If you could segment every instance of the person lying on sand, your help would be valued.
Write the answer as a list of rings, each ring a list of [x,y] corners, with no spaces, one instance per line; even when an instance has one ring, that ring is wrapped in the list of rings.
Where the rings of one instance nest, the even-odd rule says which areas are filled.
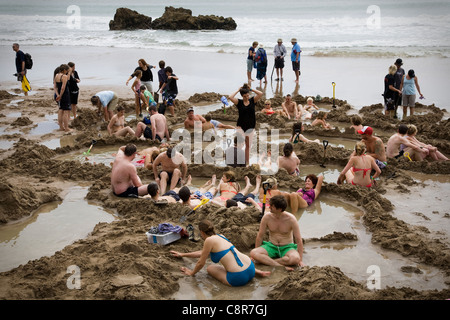
[[[185,275],[193,276],[203,268],[209,256],[214,263],[221,263],[221,265],[208,265],[207,270],[209,275],[226,285],[233,286],[242,286],[248,283],[257,275],[264,277],[272,274],[268,271],[263,271],[256,269],[252,260],[246,255],[237,250],[231,242],[221,234],[216,234],[213,224],[209,220],[204,220],[199,223],[200,236],[204,239],[204,244],[202,250],[193,252],[183,253],[176,251],[169,251],[173,256],[179,258],[186,257],[199,259],[193,270],[182,266],[180,269]]]
[[[227,200],[225,204],[226,207],[237,206],[241,208],[245,208],[246,207],[250,204],[247,200],[248,199],[252,199],[254,200],[258,195],[261,183],[261,177],[259,174],[256,178],[256,184],[253,190],[254,191],[249,192],[252,185],[249,178],[245,175],[246,186],[232,198]]]
[[[179,188],[178,194],[181,200],[183,205],[187,206],[193,209],[200,204],[202,199],[207,198],[212,200],[214,196],[217,191],[216,182],[216,175],[213,175],[211,180],[207,181],[200,189],[192,193],[189,187],[191,184],[191,176],[189,175],[187,182],[183,187]]]
[[[270,205],[270,209],[261,219],[259,231],[256,238],[255,247],[250,253],[250,257],[255,261],[270,266],[283,266],[288,270],[293,270],[292,266],[305,266],[302,260],[303,254],[303,242],[301,236],[298,222],[294,215],[284,210],[287,208],[287,202],[283,195],[275,195],[269,201]],[[266,230],[269,230],[269,242],[262,240],[266,233]]]
[[[226,125],[216,120],[213,120],[210,115],[206,114],[204,118],[206,122],[202,123],[202,131],[205,131],[211,129],[217,130],[218,129],[236,129],[235,127],[230,125]]]

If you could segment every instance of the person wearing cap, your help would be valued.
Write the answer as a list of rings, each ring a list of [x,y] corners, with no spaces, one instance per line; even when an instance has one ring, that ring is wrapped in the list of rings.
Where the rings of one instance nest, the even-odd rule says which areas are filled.
[[[386,154],[388,158],[396,158],[402,155],[407,152],[409,153],[409,158],[414,161],[422,161],[428,154],[428,150],[422,146],[416,145],[409,141],[405,136],[408,130],[408,126],[405,124],[400,124],[398,128],[398,132],[390,137],[387,143],[387,147]]]
[[[374,158],[378,166],[382,169],[386,166],[386,154],[385,147],[383,141],[379,137],[373,136],[373,129],[369,126],[365,126],[357,133],[361,135],[361,141],[365,143],[366,147],[366,153]],[[355,151],[354,151],[351,156],[355,156]]]
[[[298,222],[294,215],[285,211],[288,205],[284,196],[277,195],[270,198],[269,202],[270,210],[262,217],[259,230],[255,242],[255,247],[250,253],[250,257],[255,261],[265,265],[274,266],[283,266],[289,271],[293,270],[292,266],[305,266],[302,261],[303,255],[303,243]],[[269,231],[269,241],[263,241],[267,230]]]
[[[278,77],[274,80],[276,81],[280,81],[279,80],[283,81],[283,77],[284,59],[287,54],[287,51],[285,47],[282,43],[282,39],[280,37],[277,41],[277,43],[274,47],[274,66],[276,70],[277,76]]]
[[[264,83],[267,83],[267,77],[266,73],[267,69],[267,54],[264,48],[264,44],[259,44],[258,50],[257,51],[255,55],[255,60],[257,63],[257,73],[256,78],[261,81],[260,82],[260,87],[262,87],[262,80],[264,77]]]
[[[408,71],[408,74],[403,77],[400,88],[402,92],[403,119],[407,117],[407,112],[408,106],[410,109],[410,116],[414,115],[414,110],[416,98],[416,88],[420,95],[420,99],[423,99],[423,95],[421,92],[417,77],[415,73],[412,69]]]
[[[295,74],[296,78],[295,82],[297,83],[299,82],[300,68],[300,57],[301,49],[299,44],[298,43],[296,38],[292,38],[291,41],[292,45],[293,45],[291,53],[291,59],[293,70]]]
[[[196,115],[194,114],[194,110],[193,108],[189,108],[186,113],[187,113],[187,117],[184,122],[184,125],[186,129],[194,129],[196,125],[196,122],[198,122],[200,126],[200,128],[202,124],[206,122],[205,118],[200,115]]]
[[[93,106],[97,106],[98,108],[98,112],[101,113],[101,110],[103,106],[104,120],[108,122],[112,119],[114,115],[114,111],[117,107],[118,103],[118,97],[116,93],[112,91],[101,91],[92,96],[91,98],[91,102]]]
[[[401,58],[398,58],[394,63],[397,68],[397,70],[394,76],[394,86],[395,88],[400,90],[401,92],[400,86],[401,88],[401,83],[405,74],[405,70],[401,67],[403,63]],[[394,102],[395,112],[394,118],[397,118],[397,111],[398,107],[401,103],[402,99],[401,95],[398,94],[398,92],[395,92],[394,98]]]

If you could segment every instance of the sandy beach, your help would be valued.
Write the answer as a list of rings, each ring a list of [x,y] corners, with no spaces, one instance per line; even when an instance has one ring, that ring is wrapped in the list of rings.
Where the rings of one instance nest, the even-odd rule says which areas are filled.
[[[264,270],[273,272],[270,277],[254,280],[245,288],[229,288],[215,281],[203,270],[194,278],[184,277],[178,269],[182,266],[193,267],[195,259],[176,259],[169,254],[169,250],[188,251],[201,249],[203,241],[195,243],[183,238],[166,246],[149,244],[145,232],[152,226],[167,222],[180,225],[179,218],[187,212],[178,204],[158,206],[147,199],[119,199],[110,190],[110,163],[119,147],[131,141],[140,149],[156,144],[134,138],[120,138],[107,136],[105,123],[97,116],[88,99],[101,88],[114,88],[119,92],[120,104],[126,108],[127,124],[134,128],[138,122],[133,115],[134,105],[128,88],[122,85],[142,52],[123,50],[110,52],[108,59],[116,59],[115,54],[128,58],[126,65],[119,64],[100,72],[95,67],[106,57],[99,55],[98,49],[88,48],[76,66],[82,79],[78,119],[71,121],[72,134],[57,132],[55,114],[57,109],[46,74],[51,77],[49,62],[55,59],[35,50],[36,61],[48,59],[45,72],[37,63],[34,78],[37,87],[27,98],[10,87],[14,84],[7,81],[1,83],[0,106],[1,143],[0,158],[3,200],[0,204],[0,234],[6,235],[2,249],[13,247],[7,254],[15,255],[13,244],[21,241],[34,221],[45,214],[36,212],[45,204],[53,203],[64,204],[78,185],[84,188],[78,201],[87,201],[97,209],[104,209],[110,217],[98,216],[99,223],[92,222],[91,231],[71,229],[76,239],[70,239],[41,256],[3,266],[0,275],[0,299],[73,299],[80,300],[100,299],[203,300],[266,299],[275,300],[322,299],[371,300],[446,299],[450,296],[449,205],[448,193],[450,162],[410,162],[405,158],[390,161],[376,188],[368,189],[346,184],[340,186],[335,183],[351,152],[351,146],[359,139],[350,127],[349,114],[359,113],[385,143],[401,121],[384,117],[381,104],[363,103],[364,92],[346,96],[340,91],[336,109],[331,108],[333,98],[325,94],[325,84],[312,91],[325,97],[317,106],[329,112],[328,119],[337,128],[327,131],[312,127],[306,122],[305,136],[335,141],[328,146],[325,159],[322,145],[296,144],[295,151],[301,161],[302,176],[294,178],[281,169],[275,174],[281,190],[295,191],[304,185],[303,177],[310,172],[325,174],[325,182],[320,196],[313,207],[295,213],[305,242],[304,262],[307,266],[289,273],[282,269],[260,266]],[[223,111],[217,108],[220,96],[233,92],[245,79],[240,69],[240,76],[216,78],[225,71],[220,63],[214,63],[216,69],[210,70],[174,59],[174,69],[184,76],[175,117],[168,117],[171,133],[185,118],[186,110],[192,106],[197,110],[208,110],[214,119],[232,123],[237,120],[237,110],[232,106]],[[207,218],[243,252],[248,253],[253,248],[258,230],[258,211],[249,207],[244,210],[223,208],[208,204],[203,206],[187,222],[197,227],[198,222]],[[417,115],[406,120],[419,128],[419,139],[436,146],[446,155],[450,153],[448,116],[442,105],[417,105]],[[258,115],[258,128],[266,125],[280,130],[280,140],[274,142],[281,150],[291,131],[292,123],[278,116],[270,117]],[[228,168],[204,164],[189,164],[188,169],[198,187],[214,174],[220,176]],[[374,291],[367,287],[373,264],[381,268],[381,287]],[[81,289],[75,290],[68,285],[70,266],[77,266],[81,272]],[[254,185],[259,170],[256,166],[235,169],[240,181],[247,175]],[[145,184],[153,181],[153,173],[139,166],[138,173]],[[40,231],[44,234],[58,231],[58,225],[41,222]],[[283,97],[266,90],[266,96],[275,107],[281,104]],[[94,138],[97,142],[89,158],[82,155]],[[300,90],[293,100],[305,104],[305,97]],[[35,251],[43,250],[48,244],[36,242]],[[154,54],[154,60],[171,56]],[[234,55],[223,55],[223,59],[236,59]],[[86,48],[74,48],[72,52],[82,51]],[[196,62],[203,58],[196,52]],[[349,94],[351,80],[347,80],[348,90]]]

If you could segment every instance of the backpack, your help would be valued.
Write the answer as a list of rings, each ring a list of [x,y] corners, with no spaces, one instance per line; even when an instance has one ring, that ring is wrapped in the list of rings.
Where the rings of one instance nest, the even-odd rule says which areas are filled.
[[[257,54],[257,62],[261,63],[263,64],[267,62],[267,55],[264,49],[258,49]]]
[[[33,63],[33,61],[31,55],[29,53],[25,53],[25,68],[28,69],[32,69]]]

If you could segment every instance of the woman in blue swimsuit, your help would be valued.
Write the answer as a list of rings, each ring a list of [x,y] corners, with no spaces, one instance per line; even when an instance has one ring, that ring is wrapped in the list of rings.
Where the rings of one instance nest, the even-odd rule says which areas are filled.
[[[199,223],[199,228],[201,236],[204,240],[204,245],[202,250],[186,253],[182,253],[175,251],[170,252],[176,257],[183,257],[200,258],[192,271],[185,267],[181,267],[182,272],[187,275],[193,276],[204,267],[207,258],[210,257],[214,263],[220,263],[223,265],[208,265],[207,270],[208,274],[227,285],[234,286],[242,286],[248,283],[257,274],[261,276],[266,276],[270,275],[270,271],[263,271],[256,269],[252,260],[246,255],[238,251],[230,241],[223,236],[215,233],[214,227],[209,220],[204,220]]]

